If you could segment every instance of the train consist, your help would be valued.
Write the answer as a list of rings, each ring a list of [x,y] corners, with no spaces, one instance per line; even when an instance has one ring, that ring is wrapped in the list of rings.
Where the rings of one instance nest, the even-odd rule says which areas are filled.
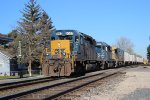
[[[96,40],[92,38],[92,37],[85,34],[77,31],[75,30],[57,30],[53,32],[50,37],[50,47],[45,49],[42,59],[42,70],[44,75],[49,76],[69,76],[75,74],[80,75],[84,75],[86,72],[87,71],[104,69],[117,67],[126,65],[137,64],[143,63],[144,59],[140,56],[134,54],[130,54],[127,52],[120,49],[121,48],[112,47],[106,43],[104,42],[96,42]]]

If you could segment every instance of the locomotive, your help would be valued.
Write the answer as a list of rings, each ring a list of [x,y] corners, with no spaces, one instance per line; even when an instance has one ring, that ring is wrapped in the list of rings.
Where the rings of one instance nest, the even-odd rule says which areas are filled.
[[[50,39],[50,44],[49,49],[47,48],[46,47],[42,58],[42,71],[45,76],[70,76],[75,74],[78,75],[83,75],[89,70],[97,70],[115,67],[122,65],[128,64],[133,61],[126,61],[128,60],[125,54],[128,53],[118,48],[112,47],[106,43],[104,42],[98,42],[90,36],[76,30],[56,30],[51,34]]]

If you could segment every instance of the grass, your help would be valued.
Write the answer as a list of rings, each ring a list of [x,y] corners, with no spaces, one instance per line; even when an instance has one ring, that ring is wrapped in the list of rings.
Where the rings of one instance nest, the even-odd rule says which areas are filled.
[[[16,79],[21,77],[19,76],[0,76],[0,80],[9,79]],[[26,78],[30,76],[28,74],[24,74],[23,77],[24,78]],[[41,74],[32,74],[32,77],[39,76]]]
[[[18,76],[0,76],[0,80],[9,79],[15,79],[20,78],[19,74]],[[42,74],[41,73],[40,71],[33,71],[32,73],[32,77],[38,76]],[[29,77],[29,75],[27,71],[22,73],[23,74],[23,78],[25,78]]]
[[[11,79],[20,78],[17,76],[0,76],[0,80],[5,79]]]

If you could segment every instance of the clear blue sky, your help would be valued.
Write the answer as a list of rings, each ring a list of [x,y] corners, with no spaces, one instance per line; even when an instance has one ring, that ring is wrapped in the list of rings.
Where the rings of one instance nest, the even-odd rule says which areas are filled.
[[[150,0],[37,0],[41,7],[41,8],[45,10],[52,19],[53,23],[53,24],[56,28],[57,29],[73,29],[78,30],[92,36],[94,38],[99,41],[104,41],[111,45],[116,43],[116,42],[119,37],[126,37],[130,39],[133,43],[134,45],[134,50],[139,54],[145,57],[146,57],[146,49],[149,43],[150,43],[149,39],[150,31]],[[6,34],[16,27],[17,26],[17,22],[22,16],[23,15],[19,12],[24,9],[24,4],[28,2],[28,0],[2,0],[0,3],[0,33],[2,33]]]

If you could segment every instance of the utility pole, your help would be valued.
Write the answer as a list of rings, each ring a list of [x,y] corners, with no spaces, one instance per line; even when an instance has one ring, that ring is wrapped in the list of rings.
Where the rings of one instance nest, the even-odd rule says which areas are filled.
[[[21,49],[21,41],[19,41],[18,52],[18,67],[19,71],[20,75],[19,73],[21,79],[23,76],[22,71],[21,60],[22,56]]]
[[[22,55],[21,54],[21,41],[19,41],[18,52],[19,50],[18,55],[18,56],[20,59]]]

